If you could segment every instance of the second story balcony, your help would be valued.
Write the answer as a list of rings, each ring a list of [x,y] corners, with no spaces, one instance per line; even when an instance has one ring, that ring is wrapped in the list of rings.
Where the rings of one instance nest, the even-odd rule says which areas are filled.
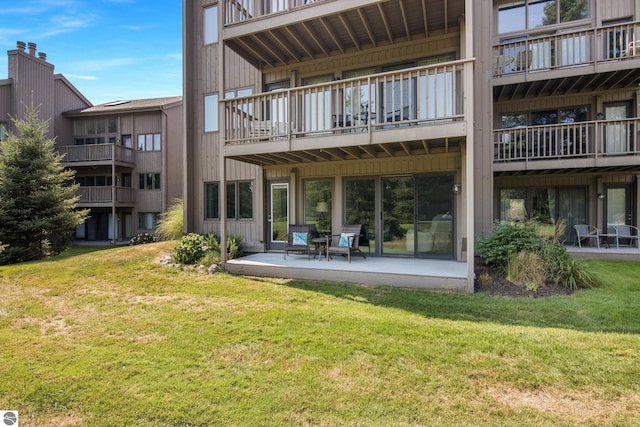
[[[124,187],[118,186],[114,187],[110,186],[83,186],[78,188],[77,195],[81,197],[78,202],[79,207],[110,207],[114,201],[114,193],[115,195],[115,203],[119,206],[133,206],[135,201],[135,192],[133,188],[129,187]]]
[[[257,164],[272,164],[405,156],[428,153],[433,149],[445,149],[467,136],[467,118],[464,111],[463,92],[472,93],[473,60],[460,60],[314,85],[295,88],[224,100],[226,120],[225,145],[225,156]]]
[[[134,162],[134,152],[132,148],[125,147],[121,145],[110,143],[104,144],[75,145],[65,146],[57,146],[56,148],[59,153],[64,156],[62,163],[66,166],[71,167],[82,166],[109,165],[114,162],[119,165],[128,166],[133,166]]]
[[[501,100],[544,95],[561,95],[581,90],[598,90],[632,86],[640,82],[640,21],[587,29],[565,30],[554,34],[513,36],[492,47],[492,69],[495,101]]]
[[[638,167],[640,163],[640,118],[616,120],[592,121],[539,126],[533,126],[494,130],[494,171],[505,171],[580,169]]]
[[[387,46],[447,33],[451,31],[459,31],[460,21],[465,14],[465,0],[357,0],[226,0],[219,3],[225,22],[222,36],[225,44],[256,67],[273,67],[338,56],[383,46]]]

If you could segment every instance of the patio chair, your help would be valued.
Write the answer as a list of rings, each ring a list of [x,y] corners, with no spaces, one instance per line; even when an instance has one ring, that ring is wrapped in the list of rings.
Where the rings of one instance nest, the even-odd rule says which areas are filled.
[[[370,242],[368,230],[368,226],[364,224],[363,224],[361,229],[361,233],[359,238],[358,247],[362,247],[366,246],[368,249],[369,254],[370,252]]]
[[[576,239],[580,248],[582,247],[582,242],[591,239],[595,239],[598,248],[600,248],[600,239],[599,230],[595,226],[584,224],[573,225],[576,232]]]
[[[616,248],[619,248],[620,244],[620,239],[625,239],[629,240],[629,246],[632,246],[634,239],[636,242],[636,247],[640,248],[640,244],[639,240],[640,231],[637,227],[629,225],[613,225],[616,232]]]
[[[289,224],[288,233],[285,235],[286,239],[284,242],[284,259],[286,259],[288,253],[306,254],[310,260],[312,253],[315,257],[316,251],[311,246],[311,240],[315,237],[312,233],[315,228],[315,224]]]
[[[354,225],[343,225],[342,228],[341,234],[334,236],[339,236],[338,245],[330,245],[328,249],[328,254],[329,258],[333,254],[339,254],[347,257],[349,264],[351,261],[351,257],[352,253],[359,253],[366,260],[366,256],[359,250],[359,244],[362,226],[361,224],[356,224]]]
[[[523,71],[527,70],[531,67],[533,60],[533,52],[530,50],[522,50],[517,53],[515,61],[515,69],[518,71]]]

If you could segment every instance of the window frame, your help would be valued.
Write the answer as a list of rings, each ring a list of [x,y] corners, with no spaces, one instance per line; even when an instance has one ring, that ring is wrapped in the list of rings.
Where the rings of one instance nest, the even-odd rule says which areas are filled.
[[[205,7],[203,13],[203,42],[205,46],[213,44],[218,43],[219,39],[218,22],[218,15],[219,11],[217,3],[216,5]]]
[[[161,133],[141,133],[137,135],[137,144],[136,149],[140,152],[157,152],[161,151],[162,147],[162,140]]]
[[[155,226],[159,223],[161,216],[160,212],[138,212],[138,229],[143,230],[154,230]],[[150,228],[148,227],[149,223],[152,224]]]
[[[138,190],[145,191],[161,191],[161,173],[155,173],[151,172],[149,173],[139,173]]]

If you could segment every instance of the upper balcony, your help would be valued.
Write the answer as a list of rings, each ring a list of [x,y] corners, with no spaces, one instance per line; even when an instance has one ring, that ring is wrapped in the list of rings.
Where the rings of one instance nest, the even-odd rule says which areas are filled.
[[[459,27],[459,22],[465,11],[465,0],[363,0],[340,1],[336,0],[226,0],[220,3],[224,9],[225,25],[222,36],[226,45],[256,67],[277,66],[330,57],[382,46],[429,37],[433,34],[446,33]]]
[[[135,203],[135,191],[132,187],[112,186],[96,186],[90,187],[84,186],[78,188],[77,194],[80,198],[77,205],[82,208],[95,207],[111,207],[115,202],[116,206],[123,207],[133,207]]]
[[[640,164],[640,117],[620,120],[601,120],[538,126],[532,126],[494,130],[494,172],[512,172],[517,171],[575,169],[590,170],[597,168],[623,169],[628,168],[636,169]]]
[[[366,76],[224,100],[226,120],[225,145],[225,156],[260,165],[406,156],[452,150],[466,136],[469,119],[464,112],[463,93],[472,93],[473,60],[455,61]]]
[[[640,34],[640,21],[622,24],[557,33],[548,35],[513,37],[511,41],[494,45],[492,52],[492,67],[494,91],[495,101],[541,96],[562,95],[584,90],[593,91],[635,86],[640,80],[640,39],[636,41]]]
[[[107,165],[114,163],[121,166],[129,167],[133,167],[134,163],[134,149],[120,145],[111,143],[103,144],[78,145],[62,146],[55,147],[59,153],[64,156],[62,163],[64,166],[71,167]]]

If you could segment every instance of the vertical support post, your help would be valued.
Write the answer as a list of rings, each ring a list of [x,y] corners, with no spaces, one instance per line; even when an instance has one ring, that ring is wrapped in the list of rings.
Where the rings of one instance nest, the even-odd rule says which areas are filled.
[[[226,181],[226,160],[224,151],[226,136],[226,122],[224,97],[226,61],[223,35],[224,21],[224,17],[226,13],[227,1],[220,1],[218,4],[218,56],[219,60],[218,67],[218,93],[219,135],[218,139],[219,155],[219,169],[218,173],[220,185],[219,189],[220,203],[220,257],[222,269],[226,270],[227,254],[227,221],[226,208],[227,204]]]
[[[466,178],[463,190],[466,202],[466,229],[467,291],[473,294],[474,290],[475,269],[474,271],[475,257],[474,245],[475,241],[475,232],[474,223],[475,219],[474,204],[474,159],[475,147],[474,142],[475,128],[474,98],[474,81],[473,76],[474,62],[465,62],[463,76],[464,84],[464,111],[467,131],[464,154]],[[465,13],[462,25],[462,39],[463,43],[462,50],[465,60],[473,60],[473,21],[474,17],[473,0],[465,0]]]
[[[115,166],[116,156],[116,144],[110,144],[111,153],[112,161],[112,168],[111,172],[112,180],[111,194],[112,204],[112,244],[115,245],[117,238],[117,229],[116,206],[116,183],[117,185],[116,178]]]

